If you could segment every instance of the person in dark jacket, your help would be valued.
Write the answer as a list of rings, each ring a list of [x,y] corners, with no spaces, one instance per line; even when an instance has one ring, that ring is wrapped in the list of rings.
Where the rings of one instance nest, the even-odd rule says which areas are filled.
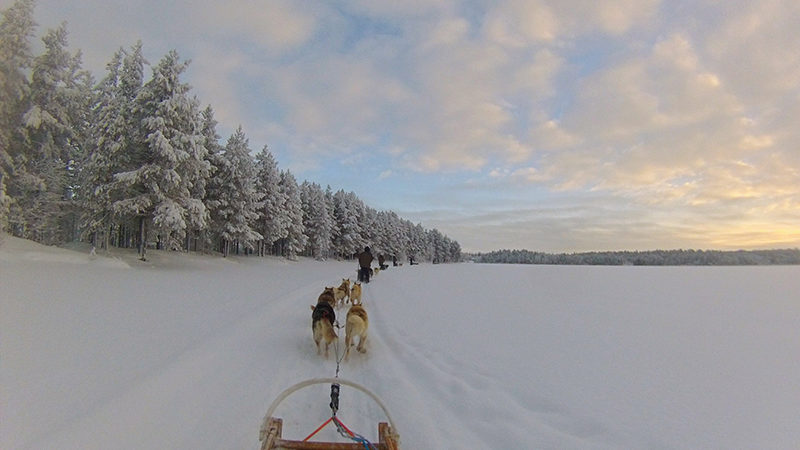
[[[371,268],[371,263],[374,258],[371,252],[369,247],[367,246],[363,252],[359,254],[358,258],[359,264],[359,281],[369,283],[370,274]]]
[[[387,269],[388,267],[389,266],[385,264],[385,258],[383,254],[380,254],[378,257],[378,261],[380,269],[383,270]]]

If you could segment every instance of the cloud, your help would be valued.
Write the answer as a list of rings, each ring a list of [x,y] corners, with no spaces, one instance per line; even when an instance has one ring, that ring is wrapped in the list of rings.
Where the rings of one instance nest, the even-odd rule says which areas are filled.
[[[559,34],[562,24],[555,12],[543,1],[509,1],[497,4],[494,9],[490,10],[483,25],[483,32],[490,41],[506,47],[527,47],[533,43],[554,41]]]
[[[201,3],[188,0],[184,6],[189,16],[194,18],[193,22],[197,29],[214,38],[254,45],[265,50],[280,53],[295,49],[309,41],[317,30],[317,18],[303,7],[303,2],[296,2],[285,0],[274,0],[267,3],[249,0],[232,0],[221,2],[207,0]]]
[[[418,215],[464,243],[486,241],[511,247],[568,248],[651,248],[655,238],[665,247],[724,245],[715,236],[723,236],[730,243],[800,243],[794,231],[800,206],[800,40],[796,40],[800,3],[775,0],[712,2],[677,4],[652,0],[512,0],[485,3],[421,0],[402,2],[383,0],[331,4],[304,0],[210,2],[150,2],[39,0],[36,20],[49,28],[68,18],[72,46],[84,50],[84,61],[98,74],[117,48],[143,39],[145,53],[153,63],[173,47],[192,62],[186,74],[202,104],[212,104],[222,131],[243,125],[255,151],[265,144],[301,177],[333,162],[352,168],[356,161],[392,169],[369,177],[391,176],[394,183],[408,177],[469,177],[472,183],[419,183],[413,188],[421,211],[438,206],[441,214]]]
[[[797,23],[800,19],[800,3],[765,0],[757,2],[725,2],[715,6],[711,13],[724,18],[719,25],[702,36],[703,48],[710,62],[723,74],[721,78],[736,94],[747,102],[769,107],[781,103],[771,103],[796,88],[800,80],[800,42],[796,38]]]

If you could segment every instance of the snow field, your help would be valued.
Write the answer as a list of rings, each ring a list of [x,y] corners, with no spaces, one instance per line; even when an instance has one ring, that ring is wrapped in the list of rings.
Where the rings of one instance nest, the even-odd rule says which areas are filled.
[[[352,351],[339,376],[363,385],[381,398],[397,423],[403,449],[524,448],[595,449],[638,448],[794,448],[800,437],[796,406],[800,404],[800,299],[800,267],[617,267],[426,264],[388,268],[364,286],[363,299],[370,318],[367,354]],[[335,376],[335,352],[327,360],[317,355],[310,330],[311,306],[324,286],[337,286],[343,276],[355,280],[355,262],[286,261],[273,258],[212,258],[152,251],[146,264],[123,252],[89,258],[88,253],[49,248],[6,237],[0,250],[0,449],[189,448],[227,449],[258,448],[258,430],[268,405],[286,388],[304,379]],[[306,388],[287,398],[275,413],[283,419],[285,437],[302,439],[329,417],[329,385]],[[379,407],[359,391],[342,387],[339,418],[355,431],[375,441],[377,422],[385,419]],[[317,435],[322,441],[339,439],[330,426]],[[343,352],[344,333],[341,329],[339,351]],[[342,324],[346,308],[336,312]]]

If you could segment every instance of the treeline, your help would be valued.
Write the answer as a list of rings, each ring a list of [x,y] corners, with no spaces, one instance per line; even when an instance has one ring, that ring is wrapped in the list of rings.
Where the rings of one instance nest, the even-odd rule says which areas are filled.
[[[505,250],[467,255],[473,261],[483,263],[531,264],[571,265],[641,265],[656,266],[679,265],[777,265],[800,264],[800,249],[780,249],[778,250],[727,251],[709,250],[674,250],[597,252],[552,254],[525,250]]]
[[[35,34],[34,0],[19,0],[3,12],[0,24],[0,227],[10,234],[48,244],[58,244],[79,239],[90,241],[99,248],[118,247],[137,248],[143,258],[148,247],[179,250],[271,254],[287,256],[347,257],[370,244],[374,252],[402,258],[410,256],[418,260],[457,261],[460,257],[460,245],[437,230],[427,230],[386,211],[378,211],[364,204],[355,194],[308,182],[298,183],[290,171],[280,169],[266,146],[254,157],[241,125],[223,145],[211,105],[203,108],[181,77],[188,64],[172,50],[153,67],[151,79],[145,79],[146,62],[140,41],[128,49],[121,48],[109,59],[103,79],[97,81],[82,66],[80,53],[68,52],[66,24],[45,33],[43,54],[33,55],[30,44]]]

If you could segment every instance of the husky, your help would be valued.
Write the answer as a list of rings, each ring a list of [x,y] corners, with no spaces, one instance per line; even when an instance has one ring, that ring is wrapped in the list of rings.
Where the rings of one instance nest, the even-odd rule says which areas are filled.
[[[345,343],[346,351],[345,349],[344,360],[348,359],[350,348],[355,342],[356,335],[359,339],[356,349],[362,353],[366,352],[366,344],[368,324],[368,316],[366,311],[361,304],[351,306],[347,314],[345,330],[346,334]]]
[[[334,289],[333,287],[325,287],[323,291],[318,298],[318,303],[323,302],[323,301],[329,303],[332,307],[336,307],[336,299]],[[312,305],[312,311],[314,308]]]
[[[340,286],[334,289],[334,295],[336,303],[340,306],[344,306],[345,298],[349,301],[351,293],[350,292],[350,282],[349,278],[344,278]]]
[[[349,301],[354,305],[358,305],[362,303],[361,297],[362,289],[361,282],[355,282],[351,289]]]
[[[338,338],[333,325],[336,319],[333,306],[326,300],[320,300],[316,306],[312,306],[312,330],[313,338],[317,347],[317,355],[321,354],[324,344],[324,350],[325,358],[327,358],[329,353],[329,345]]]

